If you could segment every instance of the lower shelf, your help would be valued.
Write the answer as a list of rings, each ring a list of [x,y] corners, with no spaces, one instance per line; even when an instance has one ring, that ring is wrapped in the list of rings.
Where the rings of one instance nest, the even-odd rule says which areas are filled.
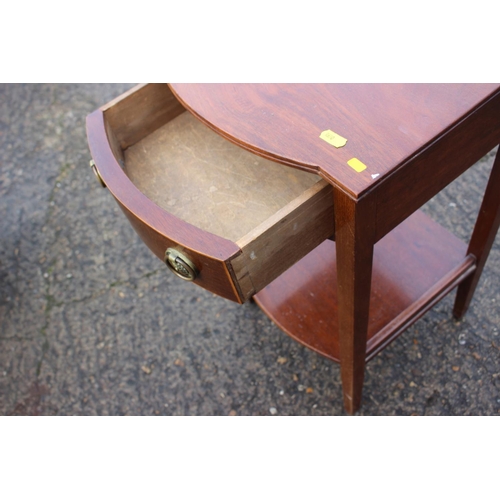
[[[475,257],[466,255],[467,248],[465,244],[425,215],[419,210],[376,244],[374,251],[367,348],[367,361],[373,357],[462,281],[475,270]],[[326,241],[256,295],[254,299],[267,315],[283,330],[300,343],[337,362],[340,358],[339,347],[335,242]]]

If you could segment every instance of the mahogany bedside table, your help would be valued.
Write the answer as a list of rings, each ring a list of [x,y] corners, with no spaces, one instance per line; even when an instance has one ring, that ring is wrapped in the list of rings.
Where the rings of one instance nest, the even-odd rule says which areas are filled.
[[[181,278],[190,280],[226,298],[242,303],[252,297],[277,325],[301,343],[340,363],[345,407],[352,414],[360,407],[365,363],[458,285],[454,314],[459,318],[465,314],[500,224],[500,152],[496,158],[469,247],[418,210],[426,202],[500,143],[500,84],[305,84],[219,85],[203,84],[141,85],[90,115],[86,121],[95,174],[107,186],[142,239]]]

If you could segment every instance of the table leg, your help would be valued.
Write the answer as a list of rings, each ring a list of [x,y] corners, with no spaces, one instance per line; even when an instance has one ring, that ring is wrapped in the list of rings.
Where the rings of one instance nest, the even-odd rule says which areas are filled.
[[[467,310],[477,285],[491,248],[500,225],[500,148],[496,156],[479,213],[469,245],[467,253],[476,256],[476,271],[460,284],[458,288],[453,311],[455,317],[459,319],[463,317]]]
[[[337,263],[338,303],[341,375],[343,387],[345,409],[353,415],[360,407],[366,357],[366,346],[372,270],[373,249],[375,233],[375,212],[373,204],[364,199],[356,201],[339,190],[334,189],[335,224]]]

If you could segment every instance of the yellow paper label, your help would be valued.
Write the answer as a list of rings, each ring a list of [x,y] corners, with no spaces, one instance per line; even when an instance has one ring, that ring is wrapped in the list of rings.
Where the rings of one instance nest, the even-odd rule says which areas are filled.
[[[346,143],[347,139],[342,137],[334,132],[330,130],[326,130],[321,133],[319,137],[328,143],[332,145],[337,148],[343,147]]]
[[[350,167],[354,169],[358,173],[363,171],[368,167],[356,158],[351,158],[347,163]]]

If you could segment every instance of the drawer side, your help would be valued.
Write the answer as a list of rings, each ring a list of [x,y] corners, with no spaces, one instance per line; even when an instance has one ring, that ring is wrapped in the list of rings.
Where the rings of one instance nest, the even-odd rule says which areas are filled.
[[[185,109],[179,102],[166,84],[148,84],[138,86],[122,96],[109,103],[101,109],[120,146],[124,150],[150,134],[166,123],[185,111]]]
[[[243,301],[247,300],[253,295],[258,292],[321,243],[334,235],[334,212],[332,186],[323,180],[321,180],[314,185],[253,230],[235,243],[243,250],[228,263],[231,267]]]

